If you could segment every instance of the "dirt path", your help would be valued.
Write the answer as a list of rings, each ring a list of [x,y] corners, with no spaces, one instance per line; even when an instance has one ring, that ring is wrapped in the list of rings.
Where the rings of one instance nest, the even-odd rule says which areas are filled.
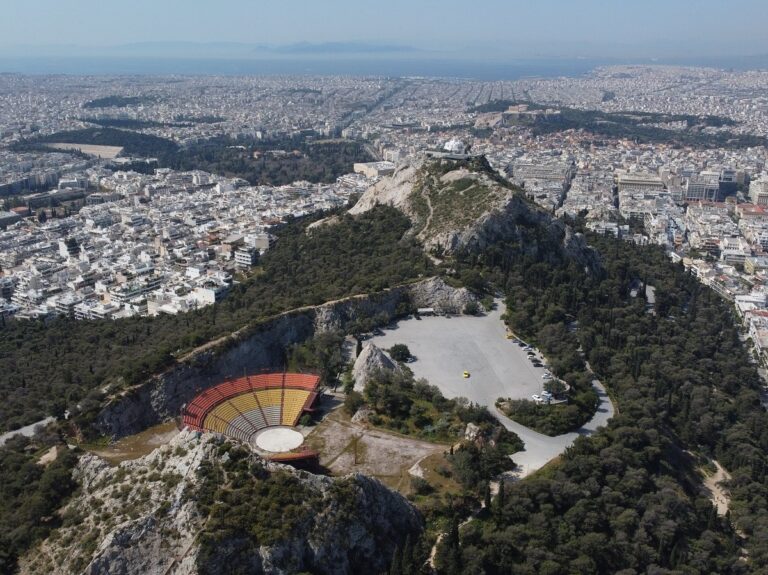
[[[713,505],[717,508],[717,512],[719,516],[723,516],[727,513],[730,503],[730,495],[721,485],[722,482],[730,480],[731,476],[715,459],[713,462],[716,467],[716,472],[710,475],[706,475],[703,484]]]
[[[426,186],[422,188],[421,193],[422,198],[424,199],[427,205],[429,212],[425,223],[423,229],[422,227],[422,232],[429,229],[432,221],[434,211],[432,206],[430,197],[428,193],[426,193]],[[433,180],[433,186],[435,183]]]

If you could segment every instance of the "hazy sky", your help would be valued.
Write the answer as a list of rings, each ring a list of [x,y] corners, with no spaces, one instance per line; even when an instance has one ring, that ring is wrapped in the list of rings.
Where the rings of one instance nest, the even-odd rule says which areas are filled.
[[[0,22],[0,56],[11,53],[10,46],[72,44],[90,46],[163,41],[277,43],[358,41],[396,43],[447,53],[463,50],[486,57],[524,55],[609,56],[675,56],[767,54],[768,46],[768,0],[389,0],[383,1],[353,0],[3,0]]]

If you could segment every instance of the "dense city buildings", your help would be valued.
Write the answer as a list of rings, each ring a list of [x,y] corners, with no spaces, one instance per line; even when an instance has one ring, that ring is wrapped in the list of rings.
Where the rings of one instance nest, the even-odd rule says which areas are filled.
[[[751,309],[764,309],[768,227],[768,178],[764,140],[768,133],[768,73],[650,66],[618,66],[597,69],[582,77],[483,82],[456,79],[353,77],[28,77],[10,74],[0,78],[0,230],[2,295],[0,313],[29,318],[61,314],[82,318],[178,313],[213,303],[225,295],[238,273],[247,273],[269,247],[270,229],[287,218],[342,205],[372,183],[423,155],[485,155],[491,165],[547,211],[573,218],[584,217],[587,228],[641,243],[657,243],[727,299],[749,298]],[[177,153],[213,142],[224,148],[240,148],[256,162],[272,161],[278,168],[303,154],[291,144],[359,141],[373,161],[354,163],[332,183],[297,182],[280,186],[251,184],[236,174],[174,169],[166,150]],[[765,335],[762,315],[744,315],[758,348]],[[110,129],[146,139],[122,143],[102,136]],[[630,137],[613,127],[627,121],[642,137]]]

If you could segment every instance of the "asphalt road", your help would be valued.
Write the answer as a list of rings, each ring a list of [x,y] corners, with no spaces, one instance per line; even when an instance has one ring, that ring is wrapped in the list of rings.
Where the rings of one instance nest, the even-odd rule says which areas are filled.
[[[497,302],[497,308],[484,316],[426,317],[401,321],[392,329],[385,330],[383,335],[373,337],[372,341],[380,348],[387,349],[397,343],[405,344],[417,359],[409,365],[417,378],[424,378],[441,389],[445,396],[451,398],[463,396],[476,403],[486,406],[509,429],[518,434],[525,443],[525,450],[514,455],[513,459],[520,467],[520,475],[524,476],[540,467],[564,451],[580,435],[588,435],[607,423],[614,413],[613,406],[599,381],[592,382],[600,397],[600,404],[594,417],[578,431],[555,437],[545,436],[514,422],[496,410],[494,406],[497,398],[530,399],[531,395],[542,391],[544,369],[533,367],[522,348],[506,337],[506,330],[501,318],[504,308],[502,302]],[[470,371],[470,378],[463,378],[463,370]]]

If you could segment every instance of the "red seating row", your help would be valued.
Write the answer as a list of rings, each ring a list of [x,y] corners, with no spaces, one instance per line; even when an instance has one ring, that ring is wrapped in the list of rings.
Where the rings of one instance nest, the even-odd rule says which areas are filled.
[[[318,387],[319,381],[319,377],[312,374],[288,373],[286,376],[285,388],[299,388],[313,391]]]
[[[315,391],[319,384],[319,376],[311,374],[291,373],[267,373],[226,380],[200,393],[186,406],[182,415],[184,424],[202,431],[204,418],[215,406],[231,397],[257,389],[276,388],[283,387]],[[308,399],[306,407],[313,401],[316,394],[312,394]]]

